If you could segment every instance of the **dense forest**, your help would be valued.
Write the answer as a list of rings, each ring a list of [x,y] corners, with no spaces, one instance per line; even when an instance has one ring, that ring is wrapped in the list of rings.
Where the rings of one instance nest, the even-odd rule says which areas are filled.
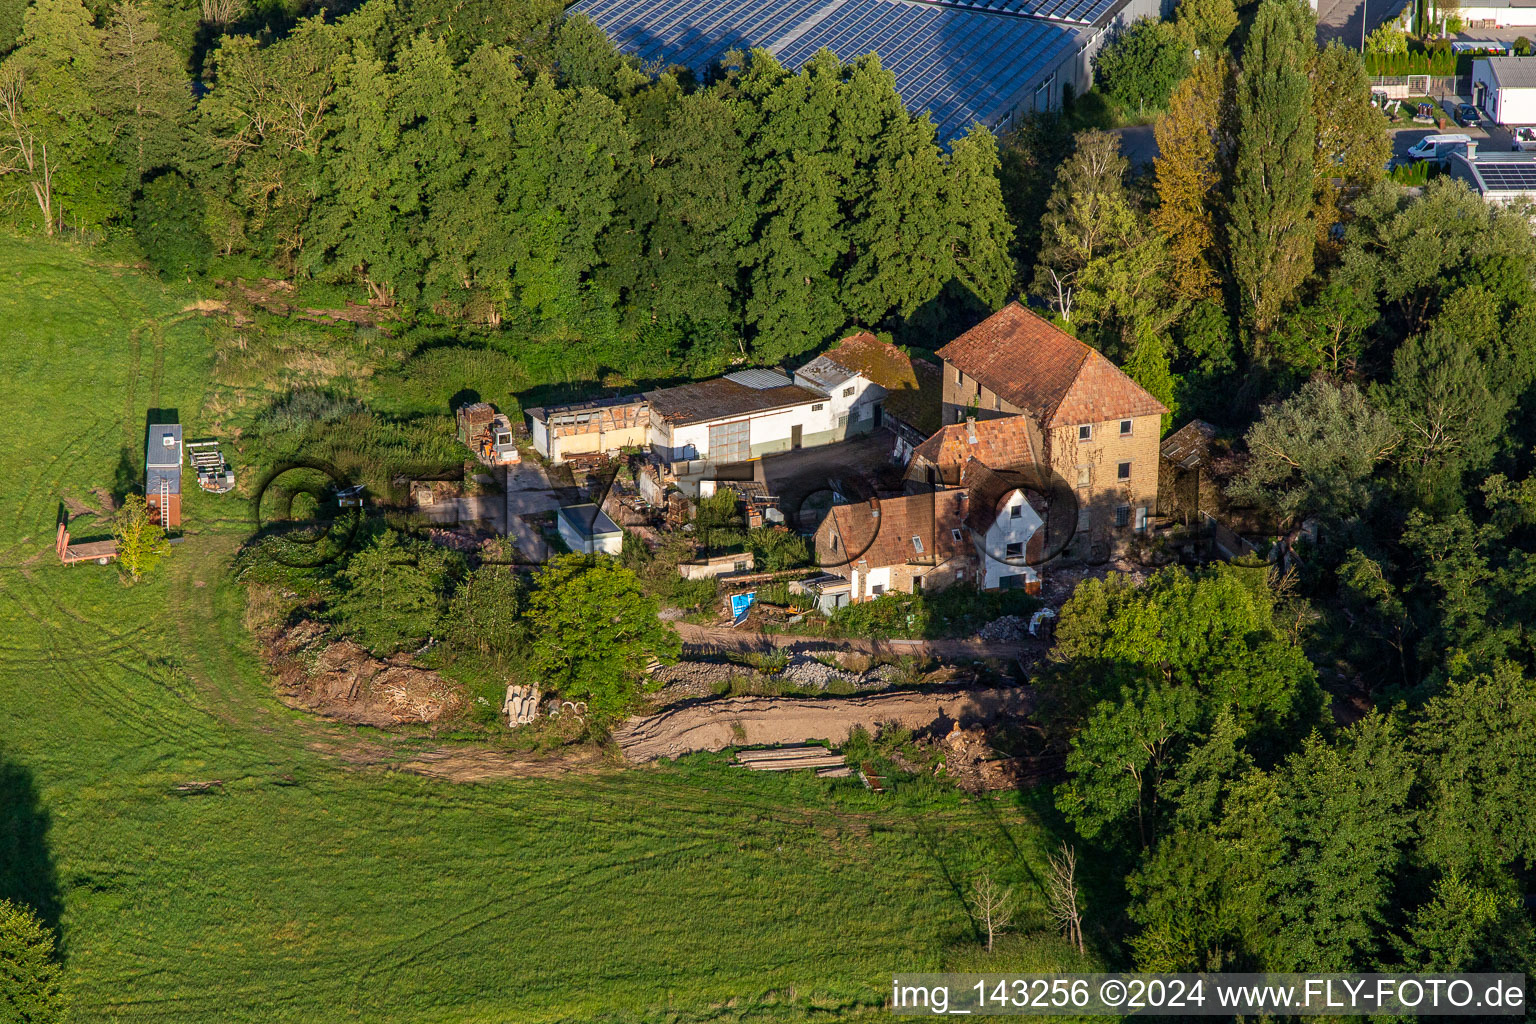
[[[826,53],[792,75],[765,53],[741,54],[710,83],[635,69],[586,19],[561,20],[561,5],[372,1],[340,19],[315,14],[274,33],[225,35],[202,52],[196,103],[183,54],[160,37],[152,7],[130,0],[97,14],[78,0],[40,0],[27,7],[0,86],[8,192],[47,233],[131,223],[150,260],[168,274],[200,273],[215,257],[249,256],[274,273],[366,286],[374,301],[471,323],[536,322],[543,334],[627,342],[633,358],[701,372],[733,357],[771,363],[810,350],[849,324],[941,323],[957,312],[995,307],[1009,294],[1013,274],[994,138],[982,130],[940,148],[930,121],[910,118],[876,57],[845,65]]]
[[[619,345],[651,373],[705,374],[741,357],[765,365],[805,354],[859,324],[931,349],[971,319],[1020,294],[1120,363],[1183,420],[1209,419],[1247,460],[1225,497],[1281,528],[1315,524],[1292,571],[1270,582],[1245,569],[1165,570],[1144,585],[1086,583],[1063,611],[1042,720],[1068,759],[1055,802],[1081,850],[1093,849],[1115,880],[1086,894],[1091,931],[1107,961],[1158,969],[1524,969],[1536,952],[1528,901],[1536,855],[1536,366],[1536,247],[1527,211],[1495,208],[1447,177],[1410,191],[1384,177],[1390,142],[1358,53],[1316,45],[1312,13],[1298,0],[1264,0],[1243,20],[1226,0],[1183,0],[1173,20],[1136,25],[1100,55],[1104,90],[1154,106],[1159,157],[1149,169],[1130,167],[1113,132],[1083,127],[1073,113],[1037,117],[1001,141],[979,128],[943,147],[928,119],[909,117],[875,57],[842,63],[825,53],[794,74],[761,53],[733,55],[709,77],[633,65],[585,20],[562,21],[561,4],[372,0],[352,11],[187,10],[135,0],[95,8],[75,0],[0,0],[0,183],[20,229],[87,239],[130,231],[162,274],[195,276],[221,264],[365,289],[375,303],[485,331],[537,330],[582,345]]]

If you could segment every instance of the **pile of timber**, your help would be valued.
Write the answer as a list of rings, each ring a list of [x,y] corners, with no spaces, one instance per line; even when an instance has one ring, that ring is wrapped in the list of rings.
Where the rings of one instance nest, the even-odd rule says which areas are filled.
[[[735,764],[754,770],[771,771],[785,771],[803,769],[814,769],[818,777],[845,777],[853,774],[853,770],[847,765],[843,754],[815,745],[794,746],[766,749],[740,750],[736,756]]]

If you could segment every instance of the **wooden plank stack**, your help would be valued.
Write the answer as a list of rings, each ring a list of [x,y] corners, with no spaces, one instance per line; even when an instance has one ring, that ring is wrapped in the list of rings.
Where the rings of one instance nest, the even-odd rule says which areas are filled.
[[[813,769],[818,777],[846,777],[853,773],[842,754],[817,745],[802,745],[769,749],[740,750],[736,756],[735,764],[754,770],[767,771],[785,771],[803,769]]]

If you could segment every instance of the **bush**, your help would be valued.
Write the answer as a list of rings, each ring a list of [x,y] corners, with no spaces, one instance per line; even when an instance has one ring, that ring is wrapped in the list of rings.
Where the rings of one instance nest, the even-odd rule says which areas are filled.
[[[201,197],[179,173],[171,171],[162,174],[146,183],[132,205],[132,223],[134,234],[148,261],[165,278],[202,276],[213,255],[213,246],[204,228],[204,205]]]
[[[293,391],[269,407],[256,418],[258,427],[266,430],[285,431],[302,429],[312,424],[335,421],[366,410],[357,400],[317,388],[301,388]]]
[[[1517,55],[1524,56],[1530,55],[1532,47],[1531,40],[1524,36],[1520,36],[1514,41],[1513,46],[1514,51]]]
[[[1190,61],[1189,47],[1172,24],[1145,17],[1136,21],[1126,30],[1102,48],[1093,60],[1099,87],[1111,98],[1126,108],[1164,108],[1173,90],[1188,72]]]
[[[760,571],[778,571],[806,566],[812,561],[809,546],[804,538],[784,528],[771,526],[757,528],[749,531],[746,538],[746,546],[753,552],[756,569]]]

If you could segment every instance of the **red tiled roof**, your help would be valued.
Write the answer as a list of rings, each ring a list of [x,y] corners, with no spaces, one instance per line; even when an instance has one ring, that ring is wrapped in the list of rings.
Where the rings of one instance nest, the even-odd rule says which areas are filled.
[[[1014,492],[1022,490],[1026,501],[1044,520],[1048,506],[1043,495],[1032,489],[1014,474],[996,472],[974,456],[963,464],[960,479],[961,485],[970,496],[966,518],[967,525],[976,533],[983,534],[990,528],[1007,500]]]
[[[879,568],[911,562],[938,564],[965,552],[965,539],[956,540],[952,531],[960,526],[965,514],[966,492],[962,490],[942,490],[879,500],[877,516],[873,515],[875,502],[835,506],[817,534],[817,553],[822,560],[850,560],[857,567]],[[923,547],[920,552],[912,542],[916,536]],[[835,551],[830,547],[834,534],[838,540]]]
[[[824,358],[886,389],[885,410],[918,430],[930,431],[939,425],[942,400],[942,372],[930,362],[915,360],[894,345],[882,341],[871,333],[861,332],[844,338],[823,354]]]
[[[1028,419],[1020,415],[945,426],[916,449],[914,457],[924,459],[944,473],[947,479],[969,459],[975,458],[989,466],[1000,469],[1013,468],[1036,463],[1036,454],[1030,440]]]
[[[1015,302],[939,349],[937,355],[1010,403],[1028,411],[1044,426],[1108,421],[1118,418],[1167,413],[1167,409],[1097,351]]]

